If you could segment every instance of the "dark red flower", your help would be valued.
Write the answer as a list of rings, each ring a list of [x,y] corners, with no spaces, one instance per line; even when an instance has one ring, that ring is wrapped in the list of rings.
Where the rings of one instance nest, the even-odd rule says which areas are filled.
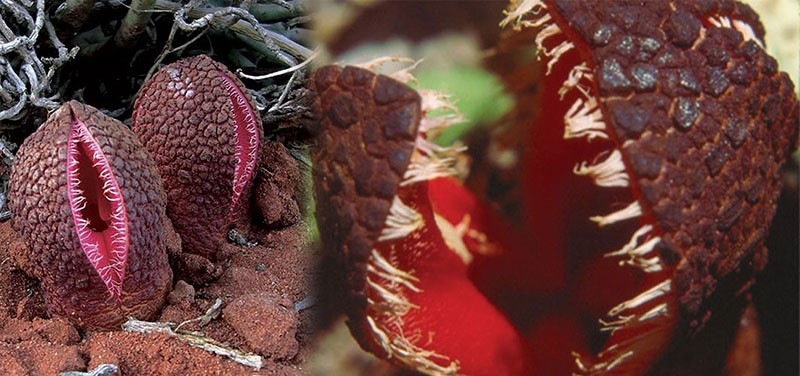
[[[117,328],[129,316],[151,318],[162,305],[171,284],[172,273],[167,261],[163,239],[164,195],[154,162],[131,131],[121,123],[91,107],[73,101],[65,104],[50,116],[47,121],[25,140],[17,155],[10,180],[9,205],[14,214],[13,227],[29,247],[15,257],[28,273],[41,280],[50,313],[66,317],[81,327],[108,329]]]
[[[240,80],[223,65],[204,55],[200,55],[175,62],[161,68],[145,85],[136,101],[131,126],[153,156],[161,174],[168,201],[168,214],[181,238],[186,252],[201,255],[213,260],[224,236],[233,224],[246,214],[253,180],[256,172],[263,130],[260,117],[252,100]]]

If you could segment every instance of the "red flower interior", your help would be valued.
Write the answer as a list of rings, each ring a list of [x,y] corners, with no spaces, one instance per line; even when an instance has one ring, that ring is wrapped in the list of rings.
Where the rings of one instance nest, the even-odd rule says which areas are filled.
[[[79,119],[73,118],[67,146],[68,160],[67,174],[68,194],[72,215],[82,248],[91,265],[101,278],[112,297],[120,301],[129,245],[127,220],[125,205],[119,186],[108,162],[99,144],[92,136],[87,126]]]
[[[435,373],[450,374],[460,373],[476,375],[509,374],[525,374],[530,367],[525,362],[528,351],[524,340],[505,318],[468,279],[468,263],[475,257],[483,257],[486,243],[475,238],[476,231],[469,226],[451,232],[456,226],[435,224],[447,220],[443,218],[436,220],[428,190],[447,178],[407,185],[400,189],[393,208],[403,207],[407,221],[397,222],[395,235],[385,230],[386,237],[373,250],[368,267],[368,296],[369,305],[364,329],[373,334],[373,350],[389,358],[394,358],[411,367]],[[399,219],[403,216],[396,210],[392,215]],[[474,212],[461,212],[465,216],[479,214]],[[468,209],[464,205],[450,208]],[[459,203],[458,198],[450,202]]]
[[[642,374],[691,350],[692,336],[705,326],[722,328],[728,307],[736,319],[756,272],[762,269],[767,255],[763,241],[780,187],[780,165],[796,143],[797,103],[791,83],[762,48],[763,31],[751,9],[730,1],[633,3],[608,1],[596,9],[593,2],[525,0],[513,2],[505,22],[527,30],[509,38],[511,44],[529,37],[542,63],[530,64],[530,47],[523,68],[504,77],[520,100],[510,122],[511,146],[493,141],[480,159],[503,171],[518,189],[502,202],[512,215],[504,221],[454,180],[460,149],[434,146],[426,138],[453,121],[427,118],[432,104],[440,100],[396,83],[389,85],[370,72],[353,68],[322,68],[314,81],[320,99],[315,104],[324,128],[316,158],[320,166],[315,176],[323,241],[343,257],[354,304],[349,307],[355,333],[365,348],[407,367],[434,374]],[[395,97],[408,117],[379,116]],[[366,167],[386,159],[393,162],[391,173],[376,174]],[[525,69],[545,71],[531,86],[525,79]],[[367,176],[381,178],[380,191],[370,192]],[[727,349],[702,351],[720,357]],[[383,130],[402,129],[402,144],[395,133]],[[417,135],[413,147],[407,143],[409,134]]]
[[[255,174],[255,170],[260,141],[259,123],[256,119],[259,115],[255,113],[242,89],[223,71],[218,71],[219,75],[222,79],[230,101],[230,112],[234,119],[233,123],[236,140],[235,155],[236,161],[233,186],[232,185],[233,195],[229,216],[235,211],[244,190]]]
[[[522,158],[521,189],[525,215],[522,228],[535,229],[524,233],[528,250],[518,250],[536,254],[542,273],[556,276],[564,284],[542,295],[534,282],[521,296],[526,296],[523,319],[518,325],[529,333],[533,344],[557,343],[557,347],[580,352],[579,367],[585,372],[632,374],[644,372],[666,346],[676,319],[674,297],[671,293],[671,267],[662,261],[654,247],[659,240],[659,229],[653,218],[638,204],[639,192],[620,156],[618,142],[605,125],[606,120],[598,105],[596,86],[591,78],[596,70],[592,65],[587,45],[563,32],[555,32],[555,20],[544,23],[543,29],[550,28],[552,34],[545,39],[540,32],[542,54],[553,54],[543,62],[549,72],[544,76],[539,88],[538,109]],[[551,374],[570,374],[576,367],[562,355],[559,361],[547,361]],[[554,319],[562,325],[543,330]],[[584,356],[599,353],[596,359]]]

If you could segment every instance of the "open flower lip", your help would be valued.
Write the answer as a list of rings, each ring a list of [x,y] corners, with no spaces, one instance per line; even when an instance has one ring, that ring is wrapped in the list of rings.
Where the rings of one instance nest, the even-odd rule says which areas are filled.
[[[317,70],[311,80],[315,99],[315,113],[319,114],[317,143],[314,147],[317,214],[323,246],[340,261],[349,298],[342,306],[347,309],[351,331],[363,348],[405,367],[432,374],[485,374],[493,372],[519,374],[525,367],[526,344],[519,334],[468,278],[468,267],[474,258],[495,252],[495,246],[486,242],[477,229],[470,227],[465,211],[479,211],[467,192],[451,179],[464,147],[440,147],[431,142],[427,137],[461,120],[446,96],[430,91],[416,91],[400,81],[410,79],[408,71],[402,70],[387,77],[360,67],[325,66]],[[438,189],[461,188],[460,195],[452,198],[442,215],[436,214],[428,192],[432,186]],[[469,329],[479,320],[483,329],[475,332]],[[448,110],[445,114],[430,116],[436,110]],[[467,311],[456,307],[470,307]]]
[[[545,253],[557,250],[577,253],[576,244],[592,247],[589,241],[574,241],[565,227],[578,221],[614,233],[613,244],[567,262],[545,255],[556,267],[601,263],[632,277],[620,291],[633,294],[592,306],[601,308],[599,331],[606,334],[605,345],[576,344],[575,369],[583,374],[643,374],[670,358],[694,335],[716,322],[725,310],[738,311],[747,298],[745,293],[766,261],[764,237],[774,212],[782,162],[796,145],[798,106],[792,85],[763,50],[763,29],[750,9],[730,1],[627,3],[626,2],[514,1],[503,23],[532,30],[544,75],[537,92],[539,113],[518,163],[524,205],[541,204],[522,209],[537,220],[523,223],[526,231],[539,233],[530,252]],[[445,173],[427,158],[442,151],[423,143],[430,120],[422,97],[414,146],[387,144],[386,139],[373,137],[392,117],[380,116],[373,103],[381,94],[373,83],[380,77],[353,67],[321,67],[310,80],[316,97],[314,112],[320,116],[315,154],[315,185],[322,242],[343,261],[351,300],[347,303],[352,331],[365,348],[396,363],[428,373],[481,373],[493,346],[515,349],[512,359],[541,362],[536,353],[555,332],[540,329],[530,343],[521,345],[502,314],[482,306],[480,319],[493,324],[471,329],[473,334],[492,338],[484,348],[468,350],[459,338],[467,330],[454,315],[445,320],[441,303],[468,304],[474,312],[480,299],[464,271],[479,247],[473,241],[498,234],[470,233],[469,218],[448,213],[450,202],[427,202],[435,196],[417,191]],[[580,282],[551,277],[546,291],[567,294],[576,289],[582,295],[560,304],[586,312],[587,289],[603,288],[603,279],[611,276],[605,267]],[[594,203],[580,210],[601,210],[579,218],[564,213],[584,204],[560,184],[585,179],[613,201],[598,209]],[[375,161],[396,150],[412,153],[401,168],[392,180],[376,174]],[[454,303],[438,293],[445,285],[465,300]],[[512,375],[531,368],[524,361],[507,369]],[[450,216],[430,219],[430,206]],[[565,323],[578,322],[577,316],[564,318]],[[525,267],[505,262],[504,267]]]
[[[115,176],[101,148],[81,119],[72,114],[73,119],[67,144],[69,161],[66,176],[68,183],[67,189],[72,216],[82,249],[94,269],[103,281],[110,294],[119,302],[121,298],[129,245],[127,218],[125,203]]]
[[[233,220],[243,194],[255,175],[259,148],[261,141],[260,123],[257,119],[259,115],[248,100],[248,96],[236,82],[222,70],[218,71],[224,83],[225,90],[227,91],[230,103],[230,112],[234,120],[234,132],[236,139],[235,155],[236,161],[234,172],[234,179],[232,187],[233,197],[229,214],[229,220]]]
[[[672,341],[679,341],[702,328],[714,313],[715,306],[727,307],[740,298],[767,259],[763,242],[780,188],[780,169],[789,152],[796,147],[798,106],[789,77],[777,71],[777,63],[763,51],[763,28],[750,8],[732,1],[682,1],[637,3],[533,0],[513,2],[502,24],[536,31],[535,41],[545,74],[539,103],[553,114],[540,115],[534,127],[564,127],[563,138],[605,149],[594,161],[577,164],[573,173],[590,177],[598,187],[629,190],[633,201],[619,204],[618,211],[589,218],[602,227],[617,228],[617,223],[640,221],[627,244],[605,256],[622,258],[620,264],[632,265],[651,275],[641,294],[613,308],[601,324],[612,334],[607,346],[593,359],[577,358],[580,373],[645,372]],[[654,328],[646,328],[642,322],[661,322]]]

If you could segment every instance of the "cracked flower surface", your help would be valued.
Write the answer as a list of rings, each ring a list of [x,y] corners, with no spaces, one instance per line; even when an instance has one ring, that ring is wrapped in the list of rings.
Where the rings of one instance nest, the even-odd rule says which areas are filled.
[[[63,105],[49,117],[47,121],[22,144],[14,163],[10,182],[9,205],[14,214],[13,227],[28,247],[14,256],[21,268],[41,281],[51,314],[66,317],[81,327],[107,329],[117,328],[129,316],[151,318],[163,304],[171,283],[172,274],[164,248],[163,227],[165,204],[159,176],[154,163],[134,134],[120,122],[87,105],[72,101]]]
[[[136,101],[131,127],[143,142],[155,160],[162,176],[168,203],[167,213],[181,237],[186,251],[214,260],[220,244],[232,226],[248,214],[250,194],[257,167],[263,134],[261,119],[252,100],[240,80],[223,65],[203,54],[181,60],[163,67],[147,82]]]

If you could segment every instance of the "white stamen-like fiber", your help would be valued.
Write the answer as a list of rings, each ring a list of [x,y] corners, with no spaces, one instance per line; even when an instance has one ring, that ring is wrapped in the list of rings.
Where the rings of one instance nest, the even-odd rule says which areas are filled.
[[[648,253],[660,242],[660,238],[656,237],[648,241],[632,251],[629,259],[627,260],[620,261],[620,266],[627,264],[639,268],[648,273],[659,272],[663,270],[660,259],[657,255],[651,258],[645,258],[637,253]]]
[[[667,315],[668,311],[666,303],[661,303],[655,307],[638,317],[638,321],[643,322],[651,319],[657,317]]]
[[[658,304],[646,312],[638,316],[636,315],[621,316],[620,313],[630,309],[638,307],[664,295],[670,291],[670,280],[667,280],[632,299],[616,307],[609,312],[610,316],[617,316],[616,320],[608,322],[601,320],[600,321],[603,326],[600,331],[609,331],[613,334],[616,331],[632,323],[635,318],[638,323],[669,315],[667,303],[662,303]],[[598,359],[604,359],[614,355],[613,360],[600,362],[593,364],[590,368],[585,366],[577,353],[573,353],[577,365],[582,372],[593,373],[600,371],[610,371],[627,359],[634,355],[634,350],[630,349],[622,353],[619,344],[615,344],[597,354]]]
[[[545,40],[551,37],[561,34],[561,30],[555,22],[550,22],[552,19],[548,16],[541,19],[542,22],[535,23],[540,26],[545,25],[543,29],[536,34],[535,41],[537,48],[537,58],[541,58],[542,55],[546,56],[550,58],[547,65],[546,75],[550,74],[554,65],[558,62],[559,58],[574,47],[573,43],[567,40],[563,41],[551,50],[544,46]]]
[[[404,296],[396,292],[389,289],[393,283],[386,284],[389,286],[384,286],[380,283],[372,280],[371,278],[367,277],[367,285],[378,294],[381,299],[380,301],[375,301],[375,306],[387,306],[383,313],[397,318],[405,316],[412,308],[418,308],[418,306],[412,303]]]
[[[400,184],[402,186],[446,176],[452,176],[458,174],[455,167],[466,147],[461,145],[455,145],[447,147],[439,146],[428,140],[429,137],[435,136],[438,132],[464,120],[447,96],[430,90],[419,91],[422,99],[423,118],[422,117],[415,142],[415,149],[403,180]],[[446,113],[441,113],[431,117],[431,111],[442,110]]]
[[[542,0],[521,0],[523,1],[512,0],[509,5],[509,10],[504,12],[506,17],[500,22],[499,26],[502,28],[513,22],[515,30],[519,30],[521,26],[528,26],[523,24],[522,17],[528,14],[538,15],[543,10],[548,9]],[[549,18],[549,14],[545,13],[546,14]]]
[[[633,202],[624,208],[620,210],[604,216],[594,216],[589,218],[598,224],[598,226],[603,227],[611,224],[630,219],[638,217],[642,214],[642,209],[637,200]]]
[[[417,137],[416,146],[416,150],[408,167],[400,185],[404,186],[423,181],[431,180],[436,178],[455,175],[457,171],[455,167],[459,157],[467,148],[459,145],[457,146],[445,147],[439,146],[429,141],[421,135]]]
[[[464,119],[448,95],[434,90],[418,90],[421,100],[421,109],[423,114],[418,131],[427,137],[436,136],[438,132],[455,124],[462,123]],[[430,112],[438,110],[444,111],[433,117]]]
[[[714,17],[713,16],[708,18],[708,22],[717,27],[731,28],[732,27],[731,22],[729,18],[724,16],[720,16]]]
[[[385,327],[379,324],[372,318],[368,316],[367,321],[372,331],[377,337],[388,358],[395,358],[412,368],[431,374],[440,375],[458,375],[459,366],[457,361],[451,361],[446,357],[432,351],[422,349],[409,341],[402,333],[399,336],[387,331]],[[447,366],[442,366],[430,359],[437,358],[442,359],[448,362]]]
[[[614,332],[619,329],[623,327],[631,321],[631,319],[635,318],[635,315],[630,315],[626,316],[619,316],[614,320],[608,321],[601,319],[597,320],[602,324],[600,331],[607,331]]]
[[[617,318],[615,320],[609,321],[599,320],[602,325],[601,331],[610,331],[612,334],[618,330],[628,325],[634,321],[639,322],[643,322],[658,317],[664,316],[668,314],[667,303],[660,303],[643,314],[639,315],[634,314],[626,315],[621,315],[623,313],[654,301],[665,295],[671,291],[671,280],[667,279],[646,291],[631,299],[620,304],[613,308],[608,312],[608,316]],[[606,358],[610,355],[617,355],[610,361],[605,361],[597,363],[588,368],[581,362],[578,355],[574,354],[576,363],[581,371],[585,372],[592,373],[604,370],[609,371],[617,366],[627,359],[634,355],[634,351],[630,350],[620,353],[619,344],[615,344],[598,354],[598,359],[602,359]]]
[[[558,93],[562,101],[564,97],[571,89],[577,89],[587,100],[593,98],[589,92],[590,88],[587,84],[581,83],[581,80],[586,80],[592,82],[594,78],[593,74],[590,68],[584,62],[579,65],[574,66],[570,72],[567,78],[563,83]]]
[[[420,122],[419,131],[426,134],[429,132],[443,130],[454,124],[462,123],[465,119],[459,114],[449,114],[433,117],[423,117]]]
[[[509,8],[513,10],[505,12],[506,16],[501,22],[499,26],[503,27],[513,21],[515,30],[519,30],[523,27],[530,28],[539,28],[543,27],[537,34],[535,40],[537,48],[537,56],[545,55],[551,59],[548,61],[546,74],[550,74],[553,67],[562,55],[573,48],[574,44],[569,41],[564,41],[551,49],[546,48],[544,45],[545,40],[562,32],[547,11],[547,6],[540,0],[524,0],[520,3],[513,2]],[[521,19],[527,15],[532,15],[534,18],[528,21]]]
[[[632,249],[636,248],[639,244],[639,238],[643,237],[648,233],[653,230],[653,225],[644,225],[633,233],[630,241],[617,251],[606,253],[603,257],[608,257],[623,256],[629,254]]]
[[[541,13],[541,16],[530,21],[523,21],[521,26],[536,28],[540,27],[546,24],[551,23],[553,17],[547,12]]]
[[[371,259],[368,265],[368,271],[374,273],[384,279],[404,285],[409,289],[415,292],[421,292],[422,290],[413,283],[420,281],[419,279],[411,274],[399,269],[394,266],[387,260],[374,248],[371,253]]]
[[[621,313],[640,306],[664,295],[671,291],[671,279],[667,279],[637,296],[618,305],[613,308],[608,312],[608,316],[617,316]]]
[[[764,47],[763,43],[758,39],[751,25],[743,21],[734,19],[732,23],[733,28],[741,33],[745,41],[752,40],[763,49]]]
[[[553,20],[548,15],[547,22],[542,23],[542,25],[546,25],[542,30],[538,32],[534,40],[537,46],[537,54],[541,53],[545,53],[547,49],[544,46],[545,40],[551,37],[561,34],[562,32],[561,30],[555,22],[548,22]]]
[[[597,137],[607,139],[608,137],[605,131],[606,125],[603,120],[603,115],[595,99],[591,97],[585,101],[581,98],[578,98],[564,115],[564,121],[565,127],[563,139],[568,139],[582,137],[586,137],[589,141]]]
[[[421,215],[412,208],[406,205],[395,195],[384,226],[378,239],[378,242],[395,239],[402,238],[421,227],[425,224]]]
[[[605,254],[604,257],[629,256],[628,260],[620,261],[620,265],[626,264],[638,267],[642,269],[646,272],[657,272],[663,270],[659,257],[657,256],[650,258],[644,258],[644,256],[650,253],[660,241],[661,237],[652,237],[640,244],[642,238],[653,229],[652,225],[645,225],[634,233],[629,242],[620,249],[616,251]]]
[[[418,82],[411,72],[423,61],[421,60],[414,61],[416,60],[407,57],[389,56],[383,56],[361,64],[356,64],[355,66],[377,73],[383,73],[396,80],[403,83],[414,82]],[[408,65],[406,68],[401,69],[391,72],[378,72],[388,70],[385,68],[383,69],[379,68],[389,63]]]
[[[588,165],[584,161],[573,169],[574,174],[581,176],[590,175],[596,185],[603,187],[627,187],[629,184],[629,177],[625,170],[625,166],[622,160],[621,151],[614,149],[612,153],[603,161],[593,165]]]
[[[621,363],[626,359],[632,356],[633,356],[634,352],[633,351],[629,351],[622,354],[617,357],[604,368],[608,371],[610,371],[611,370]]]
[[[552,69],[558,61],[562,55],[574,48],[574,44],[569,41],[564,41],[551,50],[545,49],[543,47],[539,50],[545,55],[551,58],[550,59],[547,64],[546,76],[551,73]]]
[[[438,91],[425,89],[420,89],[418,92],[421,98],[421,109],[423,113],[427,113],[428,111],[441,109],[445,109],[453,111],[458,111],[451,99],[450,96]]]
[[[367,286],[377,296],[377,300],[369,300],[370,306],[366,318],[374,339],[384,350],[389,358],[393,357],[415,369],[443,375],[456,375],[459,368],[457,361],[451,361],[446,357],[430,350],[426,350],[416,345],[412,341],[403,331],[403,319],[411,310],[419,307],[410,302],[405,295],[404,287],[413,292],[423,291],[413,283],[419,281],[417,277],[396,267],[374,248],[368,263],[368,272],[378,277],[377,279],[367,278]],[[447,365],[443,366],[432,360],[437,358],[445,361]]]

